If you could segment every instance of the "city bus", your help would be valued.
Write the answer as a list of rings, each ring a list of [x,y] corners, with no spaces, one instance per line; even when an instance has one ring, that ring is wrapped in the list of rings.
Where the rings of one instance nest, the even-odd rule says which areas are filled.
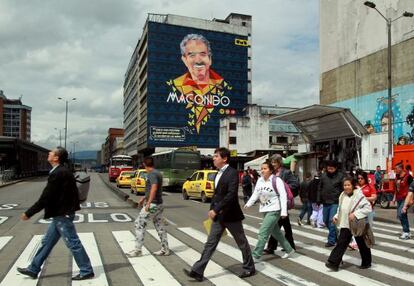
[[[111,157],[108,172],[109,181],[114,182],[119,175],[122,171],[126,171],[133,170],[132,159],[132,157],[127,155],[116,155]]]
[[[196,170],[200,169],[201,163],[201,157],[199,151],[175,150],[171,150],[152,154],[154,161],[155,168],[161,172],[163,176],[163,188],[181,188],[183,184]]]

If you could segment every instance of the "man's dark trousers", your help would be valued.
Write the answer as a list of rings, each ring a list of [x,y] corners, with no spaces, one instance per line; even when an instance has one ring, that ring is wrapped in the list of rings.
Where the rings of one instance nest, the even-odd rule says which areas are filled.
[[[193,265],[192,270],[196,273],[203,275],[205,269],[218,244],[226,227],[231,234],[235,240],[238,246],[242,253],[243,259],[243,270],[251,272],[255,270],[255,269],[250,247],[244,232],[243,226],[241,221],[229,222],[224,222],[214,221],[211,226],[211,230],[204,248],[201,258]]]

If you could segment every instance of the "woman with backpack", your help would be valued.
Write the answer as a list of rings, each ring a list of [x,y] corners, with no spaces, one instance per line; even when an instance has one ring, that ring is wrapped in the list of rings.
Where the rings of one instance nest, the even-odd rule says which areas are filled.
[[[292,255],[295,251],[291,246],[282,233],[279,227],[278,222],[280,218],[287,217],[287,195],[284,183],[281,179],[273,174],[274,169],[272,165],[268,160],[261,165],[261,170],[262,176],[258,180],[253,193],[249,200],[244,207],[245,208],[251,207],[260,198],[260,206],[259,211],[264,214],[264,218],[258,234],[258,241],[252,254],[255,261],[260,261],[266,242],[271,234],[278,242],[280,242],[286,253],[281,258],[287,258]]]

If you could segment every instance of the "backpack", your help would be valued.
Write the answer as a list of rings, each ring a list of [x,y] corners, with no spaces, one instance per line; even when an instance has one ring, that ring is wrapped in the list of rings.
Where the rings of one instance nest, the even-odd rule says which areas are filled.
[[[281,180],[283,181],[284,185],[287,195],[287,209],[289,210],[294,208],[294,197],[290,187],[282,178]],[[279,196],[280,198],[280,195],[277,189],[277,187],[276,180],[277,176],[273,176],[272,183],[272,185],[274,189]]]
[[[287,183],[294,197],[297,197],[299,193],[300,185],[298,178],[289,170],[284,168],[283,167],[279,175],[279,177],[286,183]]]

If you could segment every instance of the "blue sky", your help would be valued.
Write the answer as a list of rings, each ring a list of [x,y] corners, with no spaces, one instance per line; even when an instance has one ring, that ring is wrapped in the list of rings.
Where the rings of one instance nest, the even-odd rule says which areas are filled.
[[[238,1],[235,7],[234,1],[212,0],[200,1],[102,0],[40,0],[26,1],[1,0],[0,5],[0,87],[9,98],[17,98],[23,94],[23,103],[32,106],[32,142],[49,148],[57,145],[59,133],[54,128],[64,128],[64,103],[55,98],[78,98],[69,107],[68,142],[78,141],[76,150],[97,150],[104,141],[109,127],[122,127],[123,80],[128,63],[146,20],[147,13],[174,14],[208,19],[219,18],[223,19],[232,12],[253,15],[252,47],[253,55],[253,104],[301,107],[319,102],[319,0],[288,0]]]

